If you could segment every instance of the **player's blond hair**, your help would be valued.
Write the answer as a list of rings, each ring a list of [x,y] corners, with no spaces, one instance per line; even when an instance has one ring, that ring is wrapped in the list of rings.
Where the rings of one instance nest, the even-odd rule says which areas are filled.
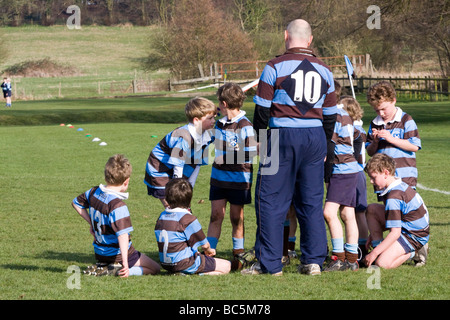
[[[185,107],[185,113],[187,118],[189,122],[193,122],[194,117],[195,118],[201,118],[208,114],[216,114],[217,112],[217,108],[214,103],[210,100],[202,97],[195,97],[188,101],[188,102]]]
[[[339,103],[343,105],[345,107],[344,108],[352,119],[353,121],[362,119],[364,112],[357,100],[350,96],[343,96],[339,99]]]
[[[385,170],[387,169],[389,173],[393,176],[395,175],[395,171],[396,165],[395,160],[391,157],[385,154],[381,153],[377,153],[372,157],[371,157],[366,166],[364,170],[368,173],[373,172],[377,173],[381,173]]]
[[[396,92],[393,86],[390,82],[386,81],[381,81],[374,84],[368,89],[367,97],[367,101],[371,106],[376,107],[381,103],[386,101],[393,102],[396,98]]]
[[[132,167],[129,161],[123,154],[117,154],[110,157],[106,163],[104,172],[105,176],[105,181],[108,185],[117,186],[122,185],[125,181],[127,179],[131,176],[132,171]]]

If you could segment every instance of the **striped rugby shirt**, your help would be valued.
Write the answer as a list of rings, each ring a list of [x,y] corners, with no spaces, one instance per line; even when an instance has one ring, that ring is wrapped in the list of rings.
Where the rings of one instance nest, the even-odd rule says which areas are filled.
[[[305,48],[290,48],[283,54],[269,61],[266,65],[261,75],[256,94],[253,100],[257,105],[270,109],[269,128],[275,128],[282,127],[301,128],[322,127],[323,115],[334,115],[336,111],[336,99],[333,76],[328,66],[326,65],[314,55],[312,50]]]
[[[243,190],[251,188],[253,177],[253,171],[252,158],[257,155],[257,150],[255,136],[252,124],[245,115],[245,111],[241,111],[236,117],[230,120],[225,116],[217,122],[215,128],[215,160],[212,167],[210,184],[214,186],[222,188]]]
[[[190,213],[187,209],[179,208],[167,209],[160,214],[155,226],[155,232],[156,240],[158,245],[160,262],[163,268],[171,272],[182,272],[191,274],[195,273],[199,273],[203,271],[205,264],[205,260],[204,256],[198,252],[197,248],[208,243],[208,241],[197,218]]]
[[[118,236],[133,231],[131,220],[128,208],[123,200],[128,199],[128,193],[120,193],[107,189],[103,184],[90,189],[84,193],[81,194],[73,200],[73,203],[80,208],[88,210],[95,236],[93,244],[97,260],[108,262],[118,262],[122,260],[118,240]],[[129,239],[129,250],[128,255],[132,254],[135,250],[130,239]]]
[[[352,119],[343,107],[343,105],[338,105],[337,108],[338,111],[332,140],[335,144],[335,155],[332,174],[352,174],[361,171],[359,165],[354,156],[354,150],[353,146],[355,131]]]
[[[364,171],[366,154],[365,145],[367,138],[366,132],[363,127],[363,121],[361,120],[355,120],[353,124],[355,130],[354,143],[353,141],[354,149],[354,155],[360,167],[360,171]]]
[[[385,124],[382,118],[378,116],[372,121],[369,128],[366,146],[373,142],[373,138],[372,129],[387,129],[395,138],[406,139],[412,144],[421,149],[421,140],[419,136],[418,129],[416,124],[412,117],[397,107],[397,111],[393,120]],[[417,183],[418,172],[416,166],[416,156],[415,152],[405,151],[389,143],[385,140],[381,139],[378,144],[378,148],[377,153],[383,153],[388,155],[394,159],[396,163],[396,176],[402,178],[402,180],[411,186],[415,187]]]
[[[192,124],[187,124],[174,130],[165,136],[154,148],[151,152],[147,161],[144,182],[148,187],[159,189],[164,189],[168,181],[173,177],[174,167],[183,167],[183,178],[188,179],[194,171],[197,165],[208,165],[207,152],[204,151],[212,140],[208,130],[201,136],[197,135]]]
[[[381,195],[385,197],[386,228],[401,228],[402,234],[415,250],[418,250],[429,241],[429,213],[420,195],[410,186],[398,178],[386,188],[386,189]]]

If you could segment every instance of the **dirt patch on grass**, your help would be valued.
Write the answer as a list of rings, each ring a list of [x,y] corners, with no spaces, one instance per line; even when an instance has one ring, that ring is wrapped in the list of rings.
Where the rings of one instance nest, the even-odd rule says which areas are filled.
[[[33,77],[55,77],[78,76],[82,74],[75,67],[67,65],[63,65],[48,58],[37,60],[30,60],[18,63],[9,67],[1,72],[2,74],[10,76]]]

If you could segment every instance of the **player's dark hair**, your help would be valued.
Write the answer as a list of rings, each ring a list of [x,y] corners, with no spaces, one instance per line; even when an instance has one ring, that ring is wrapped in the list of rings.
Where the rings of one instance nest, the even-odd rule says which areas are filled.
[[[219,101],[227,103],[229,109],[240,109],[243,105],[244,100],[246,99],[246,95],[238,84],[232,82],[228,82],[220,87],[219,88],[216,94]]]
[[[165,198],[171,209],[172,208],[189,208],[191,203],[193,193],[193,189],[189,181],[183,178],[176,178],[171,180],[166,184],[165,191]]]

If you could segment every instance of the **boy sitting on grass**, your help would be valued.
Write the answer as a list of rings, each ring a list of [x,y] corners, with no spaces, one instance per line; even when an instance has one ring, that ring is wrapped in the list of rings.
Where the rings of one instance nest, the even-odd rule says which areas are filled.
[[[365,169],[375,190],[382,192],[385,208],[385,212],[373,211],[367,211],[367,221],[370,233],[367,245],[371,244],[374,249],[365,257],[366,266],[370,266],[373,263],[380,267],[388,269],[398,267],[409,259],[413,259],[416,254],[423,254],[420,252],[429,241],[429,215],[426,207],[420,195],[410,186],[395,176],[395,161],[390,157],[385,154],[378,153],[369,160]],[[389,234],[383,240],[383,232],[388,229],[390,230]]]
[[[230,273],[231,268],[231,263],[226,260],[212,257],[217,253],[215,249],[211,248],[207,239],[197,218],[190,213],[190,206],[193,192],[193,188],[189,181],[183,178],[170,179],[165,188],[165,198],[169,206],[160,215],[155,226],[155,232],[156,240],[158,244],[160,260],[162,267],[172,273],[217,275]],[[198,252],[198,247],[202,248],[204,255]]]
[[[117,275],[124,277],[159,273],[160,267],[158,263],[135,249],[132,244],[129,234],[133,229],[128,209],[123,200],[128,198],[127,191],[132,170],[129,160],[122,155],[117,154],[109,158],[105,166],[105,176],[106,186],[101,184],[81,194],[73,200],[72,205],[82,218],[86,220],[90,226],[90,232],[94,237],[93,243],[97,264],[89,267],[85,273],[99,276],[106,275]]]

